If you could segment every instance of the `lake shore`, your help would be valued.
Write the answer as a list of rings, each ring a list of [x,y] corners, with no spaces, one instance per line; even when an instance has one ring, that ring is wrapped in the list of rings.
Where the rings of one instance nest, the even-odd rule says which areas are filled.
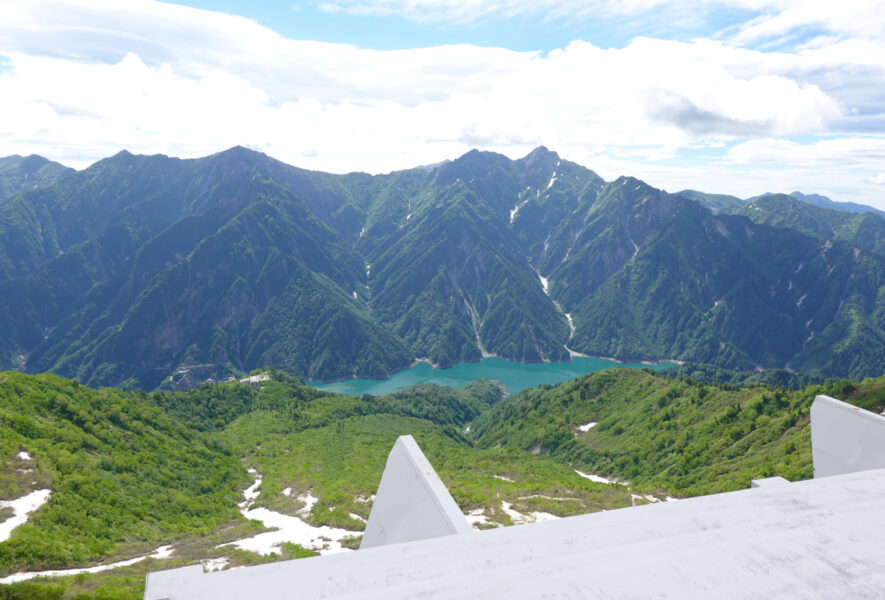
[[[589,373],[609,368],[623,367],[630,368],[651,368],[658,370],[675,365],[676,361],[642,362],[627,363],[599,357],[580,356],[569,361],[529,362],[512,361],[496,357],[485,358],[478,361],[462,361],[445,368],[438,368],[425,358],[416,358],[409,367],[395,373],[385,379],[351,378],[334,382],[324,382],[308,380],[308,384],[321,390],[348,395],[381,395],[398,391],[411,386],[427,383],[453,387],[461,387],[477,379],[487,379],[499,381],[508,394],[514,394],[526,388],[544,384],[554,385]]]

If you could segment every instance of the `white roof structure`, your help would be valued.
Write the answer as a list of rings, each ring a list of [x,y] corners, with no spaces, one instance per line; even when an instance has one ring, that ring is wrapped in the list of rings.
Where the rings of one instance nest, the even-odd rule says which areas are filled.
[[[811,411],[816,479],[792,483],[777,477],[755,481],[752,489],[585,515],[527,525],[482,531],[465,531],[440,492],[435,473],[422,467],[420,451],[410,438],[399,440],[387,465],[367,530],[386,532],[387,537],[375,534],[356,552],[208,573],[200,565],[149,574],[144,600],[213,599],[282,599],[541,598],[885,598],[885,451],[885,418],[820,395]],[[447,536],[425,523],[447,523],[457,530]],[[431,537],[401,541],[410,531],[426,531]],[[402,485],[418,474],[426,475],[427,485]],[[408,504],[414,498],[413,510],[391,510]],[[389,493],[401,495],[395,502],[385,497]]]
[[[389,456],[360,546],[360,550],[368,548],[473,531],[471,526],[410,434],[399,438]]]

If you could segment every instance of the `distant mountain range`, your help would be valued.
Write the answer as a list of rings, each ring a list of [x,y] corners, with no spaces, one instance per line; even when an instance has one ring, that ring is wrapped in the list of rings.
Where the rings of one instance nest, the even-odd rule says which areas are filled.
[[[817,194],[804,194],[798,191],[794,191],[789,194],[777,194],[768,192],[764,194],[748,198],[744,200],[735,196],[720,194],[711,194],[694,190],[684,190],[676,193],[677,195],[694,200],[716,212],[732,212],[747,204],[763,198],[775,196],[789,196],[806,204],[845,213],[873,213],[885,219],[885,213],[869,206],[850,202],[836,202],[825,196]]]
[[[792,196],[770,195],[748,203],[733,197],[686,191],[671,195],[628,176],[610,182],[542,147],[519,160],[475,150],[453,161],[384,175],[332,175],[293,167],[239,146],[205,158],[188,160],[120,153],[78,172],[38,157],[0,159],[0,369],[58,373],[89,384],[133,387],[184,386],[268,365],[311,378],[381,377],[422,357],[442,366],[491,354],[522,361],[565,360],[574,352],[635,360],[677,359],[737,369],[790,368],[829,377],[880,376],[885,360],[885,219],[872,211],[856,214],[814,206]]]
[[[871,212],[876,214],[881,217],[885,217],[885,213],[869,206],[850,202],[838,202],[819,194],[804,194],[798,191],[793,191],[788,195],[807,204],[823,208],[835,210],[840,212],[855,213],[864,213]],[[760,196],[748,198],[746,202],[751,202],[769,196],[783,195],[779,194],[767,193]]]

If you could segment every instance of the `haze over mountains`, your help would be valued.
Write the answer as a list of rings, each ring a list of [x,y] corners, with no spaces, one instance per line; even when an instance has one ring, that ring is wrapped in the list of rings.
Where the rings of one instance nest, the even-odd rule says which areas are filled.
[[[794,196],[771,195],[746,203],[699,192],[666,193],[629,176],[607,183],[593,172],[542,147],[519,160],[475,150],[449,163],[380,175],[333,175],[299,169],[239,146],[207,158],[188,160],[120,153],[78,172],[38,157],[0,159],[0,368],[53,372],[88,383],[154,389],[172,375],[180,386],[268,365],[315,379],[385,375],[422,357],[442,366],[491,354],[522,361],[565,360],[574,352],[636,360],[677,359],[734,369],[791,368],[830,377],[880,376],[885,350],[885,219],[873,212],[850,213],[809,205]]]

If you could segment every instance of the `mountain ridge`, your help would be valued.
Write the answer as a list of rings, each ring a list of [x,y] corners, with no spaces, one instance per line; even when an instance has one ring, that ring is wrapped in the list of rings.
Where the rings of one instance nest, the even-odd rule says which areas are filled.
[[[631,176],[609,181],[541,146],[519,160],[474,150],[452,161],[380,175],[324,173],[299,169],[247,148],[237,147],[202,158],[187,159],[119,153],[80,171],[67,170],[35,190],[22,190],[6,200],[0,228],[0,366],[58,373],[95,385],[154,388],[199,364],[202,378],[224,378],[265,365],[322,381],[357,376],[382,377],[423,357],[440,366],[491,355],[522,361],[568,360],[571,352],[629,360],[680,359],[727,368],[802,368],[822,376],[873,376],[885,356],[883,220],[874,214],[854,216],[789,200],[797,210],[787,214],[761,209],[776,200],[766,199],[714,214],[695,199],[657,189]],[[838,349],[830,358],[820,339]],[[766,340],[764,332],[779,331],[776,340]],[[801,273],[820,273],[817,281]]]

